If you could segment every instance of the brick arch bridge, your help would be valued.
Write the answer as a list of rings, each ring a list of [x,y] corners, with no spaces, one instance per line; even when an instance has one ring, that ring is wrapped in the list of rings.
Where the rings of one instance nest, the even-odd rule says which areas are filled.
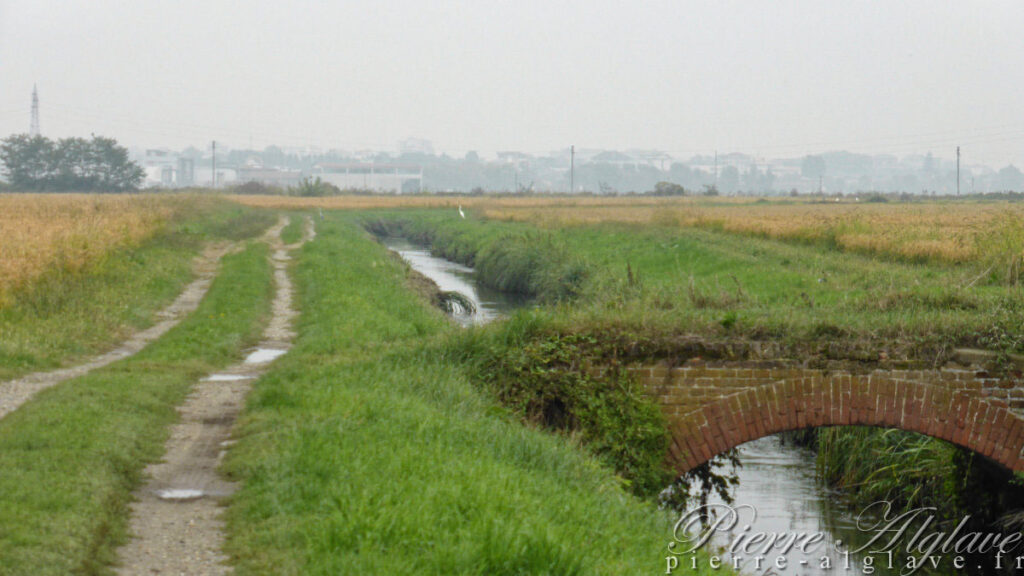
[[[679,367],[660,365],[627,368],[639,378],[645,392],[660,405],[671,429],[670,462],[682,474],[718,455],[745,442],[776,433],[810,427],[860,425],[903,429],[942,439],[974,451],[1014,471],[1024,471],[1024,383],[1019,372],[998,378],[981,369],[952,367],[931,370],[877,369],[866,371],[812,369],[774,364],[690,361]]]

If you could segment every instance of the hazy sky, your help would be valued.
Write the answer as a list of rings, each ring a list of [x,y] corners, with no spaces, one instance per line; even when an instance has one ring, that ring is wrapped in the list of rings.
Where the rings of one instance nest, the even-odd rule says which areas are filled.
[[[514,150],[543,152],[573,145],[586,148],[657,148],[677,156],[738,150],[770,158],[835,149],[902,154],[931,152],[950,159],[960,143],[966,162],[1024,166],[1024,1],[869,1],[848,0],[709,2],[510,1],[434,2],[216,1],[0,0],[0,135],[28,131],[31,85],[38,83],[45,136],[104,134],[129,145],[206,146],[214,139],[235,147],[281,145],[391,149],[408,136],[428,138],[443,152]]]

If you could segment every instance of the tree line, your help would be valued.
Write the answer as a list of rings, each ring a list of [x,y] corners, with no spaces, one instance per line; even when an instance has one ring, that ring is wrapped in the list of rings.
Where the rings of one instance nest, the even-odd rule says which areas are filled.
[[[125,191],[138,189],[144,178],[144,170],[128,158],[128,151],[113,139],[95,135],[90,139],[76,137],[52,140],[42,136],[31,136],[27,134],[16,134],[0,140],[0,159],[8,185],[15,191]]]

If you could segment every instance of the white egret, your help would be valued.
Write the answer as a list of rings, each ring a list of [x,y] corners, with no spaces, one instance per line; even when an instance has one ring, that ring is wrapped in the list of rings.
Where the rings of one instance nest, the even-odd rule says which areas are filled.
[[[461,204],[459,204],[459,209],[458,207],[460,217],[464,219],[465,218],[465,214],[462,208]]]

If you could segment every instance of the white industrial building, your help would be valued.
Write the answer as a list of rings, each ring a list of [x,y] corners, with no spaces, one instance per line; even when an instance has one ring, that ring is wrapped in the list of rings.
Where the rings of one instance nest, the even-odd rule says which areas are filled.
[[[334,185],[343,190],[351,190],[356,189],[399,194],[422,192],[423,166],[408,164],[382,163],[326,163],[317,165],[314,169],[313,175],[323,181]]]
[[[147,149],[137,160],[144,172],[144,187],[176,187],[189,186],[195,184],[195,167],[193,159],[181,156],[167,149]]]

